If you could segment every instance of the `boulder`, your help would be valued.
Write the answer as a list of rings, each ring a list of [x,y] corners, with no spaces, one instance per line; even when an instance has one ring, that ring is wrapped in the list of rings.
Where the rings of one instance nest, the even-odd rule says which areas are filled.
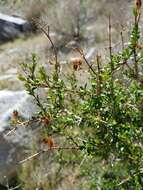
[[[0,184],[5,185],[5,178],[7,178],[9,182],[15,175],[16,177],[16,173],[18,166],[19,161],[23,159],[25,154],[29,147],[29,142],[32,141],[33,131],[29,126],[29,128],[25,127],[22,127],[8,135],[8,133],[12,128],[10,121],[13,110],[17,110],[19,113],[21,118],[25,120],[29,119],[32,116],[36,109],[36,107],[33,102],[33,101],[29,95],[24,91],[13,91],[3,90],[1,91],[0,92],[0,108],[1,106],[0,115]]]
[[[11,16],[0,13],[0,29],[1,27],[0,34],[0,41],[1,43],[7,41],[12,40],[17,37],[19,37],[23,34],[27,32],[33,31],[32,30],[32,25],[26,20],[16,16]]]

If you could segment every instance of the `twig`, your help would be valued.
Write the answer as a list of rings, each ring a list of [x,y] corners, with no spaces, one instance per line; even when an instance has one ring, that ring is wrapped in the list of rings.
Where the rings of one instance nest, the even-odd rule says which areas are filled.
[[[58,74],[60,70],[60,65],[58,59],[58,53],[53,41],[50,35],[50,27],[46,25],[42,26],[37,20],[34,20],[34,21],[42,32],[43,32],[51,44],[52,48],[54,52],[55,62],[55,67],[57,78],[58,80]],[[48,28],[48,30],[45,29],[45,26],[49,27]]]
[[[92,71],[95,76],[97,76],[97,74],[90,63],[88,61],[85,56],[83,52],[80,48],[73,48],[73,50],[77,51],[81,56],[85,62],[88,66],[91,71]]]
[[[133,47],[134,62],[135,76],[137,80],[139,77],[138,61],[137,56],[137,50],[138,40],[137,38]],[[140,11],[141,6],[140,8],[136,7],[137,14],[135,16],[134,27],[138,29],[137,30],[138,32],[140,18],[141,14],[141,9]]]
[[[52,40],[50,36],[50,28],[48,25],[48,32],[43,28],[45,27],[40,26],[41,31],[44,33],[50,42],[52,46],[54,53],[55,57],[55,61],[57,65],[58,59],[57,51]]]
[[[112,102],[112,111],[114,116],[115,114],[115,102],[114,87],[114,73],[113,75],[114,69],[113,57],[112,52],[112,39],[111,28],[112,30],[111,21],[111,17],[109,14],[109,50],[110,62],[111,76],[111,87],[110,85],[111,90]]]
[[[133,52],[134,56],[134,60],[135,74],[135,78],[138,79],[139,77],[138,73],[139,73],[138,67],[138,63],[137,56],[136,48],[135,46]]]
[[[129,176],[129,177],[121,181],[117,186],[120,186],[127,182],[131,179],[131,176]]]
[[[30,159],[34,158],[44,152],[43,150],[40,151],[34,154],[23,160],[18,163],[21,164],[22,164],[26,162],[27,161],[32,160]]]
[[[56,147],[51,147],[45,150],[41,150],[38,152],[28,157],[23,160],[19,161],[18,164],[22,164],[38,156],[39,155],[49,151],[50,149],[50,151],[53,150],[81,150],[77,147],[58,147],[54,146]]]
[[[131,179],[133,179],[131,178],[137,176],[135,175],[143,174],[143,171],[141,167],[140,169],[139,167],[138,172],[135,173],[131,176],[129,176],[125,179],[120,182],[117,186],[120,186],[127,182]]]
[[[142,174],[143,172],[141,171],[136,173],[135,173],[131,176],[129,176],[125,179],[120,182],[117,186],[118,187],[124,184],[130,180],[130,178],[131,180],[133,176],[134,177],[139,174]]]
[[[112,49],[112,39],[111,28],[112,30],[111,21],[111,17],[109,14],[109,50],[110,62],[111,70],[111,74],[114,70],[114,66],[113,62],[112,58],[113,60]],[[113,76],[112,75],[112,77],[113,77]]]
[[[84,156],[80,164],[79,165],[79,170],[85,161],[87,157],[87,155],[84,155]]]
[[[17,189],[21,187],[21,184],[18,185],[14,187],[9,189],[9,190],[13,190]]]
[[[121,38],[122,50],[123,52],[125,48],[124,42],[123,31],[120,32]]]
[[[46,109],[43,105],[40,100],[39,95],[32,94],[35,99],[37,103],[37,107],[38,105],[39,109],[40,107],[44,114],[48,113],[46,111]]]
[[[15,127],[9,131],[5,134],[5,137],[9,136],[10,134],[15,132],[17,130],[17,126]]]
[[[124,61],[119,65],[115,68],[114,69],[113,74],[117,71],[123,66],[126,66],[133,74],[134,76],[134,71],[129,65],[126,60]]]
[[[33,20],[34,22],[37,26],[46,36],[50,42],[52,46],[54,52],[55,58],[56,63],[58,60],[57,50],[56,49],[52,40],[50,36],[50,27],[46,25],[48,24],[44,24],[42,27],[41,23],[34,19]],[[48,27],[48,29],[46,32],[45,27]]]
[[[97,86],[97,95],[100,95],[101,93],[102,77],[101,74],[101,69],[100,56],[98,55],[96,56],[97,62],[96,60],[97,64],[98,77]]]
[[[32,120],[23,121],[25,122],[18,120],[16,121],[16,125],[21,126],[27,126],[33,123],[34,122],[41,121],[38,119],[30,119]],[[15,126],[4,135],[7,136],[8,136],[12,133],[16,131],[18,127],[16,126]]]

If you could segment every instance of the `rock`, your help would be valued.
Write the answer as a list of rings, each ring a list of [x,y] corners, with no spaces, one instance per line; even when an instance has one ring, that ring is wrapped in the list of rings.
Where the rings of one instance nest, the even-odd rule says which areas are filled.
[[[13,110],[17,110],[22,118],[26,120],[30,118],[31,118],[36,109],[36,107],[33,102],[30,96],[24,91],[18,91],[16,92],[5,90],[1,91],[0,92],[0,105],[1,109],[0,112],[0,184],[5,184],[5,181],[4,177],[6,176],[9,181],[15,176],[19,161],[23,159],[25,154],[26,149],[28,149],[30,143],[29,143],[32,139],[33,130],[31,128],[23,127],[19,127],[16,131],[9,135],[7,135],[9,130],[11,130],[10,120]]]
[[[6,41],[13,40],[15,38],[20,36],[24,33],[32,31],[32,25],[27,21],[19,17],[14,16],[10,16],[0,13],[0,29],[1,27],[0,34],[0,42],[4,42]]]
[[[17,110],[25,119],[29,119],[34,111],[35,107],[32,102],[31,103],[30,96],[24,91],[15,91],[15,92],[7,90],[3,90],[1,91],[0,92],[0,108],[1,106],[0,113],[0,132],[4,132],[2,131],[6,130],[7,124],[8,121],[13,111],[13,110]]]
[[[7,74],[7,75],[0,76],[0,81],[12,79],[16,79],[15,80],[17,79],[15,75],[11,74]]]
[[[94,59],[95,55],[96,57],[97,51],[95,47],[93,47],[88,50],[86,55],[85,56],[88,61],[88,59],[91,60],[91,58]]]
[[[8,181],[10,181],[12,177],[16,175],[17,162],[16,164],[16,161],[20,158],[18,158],[20,154],[20,147],[18,147],[18,145],[11,143],[7,142],[7,141],[2,135],[1,133],[0,138],[0,172],[1,170],[0,175],[0,184],[6,185],[5,176],[7,177]],[[19,154],[18,152],[19,149]]]

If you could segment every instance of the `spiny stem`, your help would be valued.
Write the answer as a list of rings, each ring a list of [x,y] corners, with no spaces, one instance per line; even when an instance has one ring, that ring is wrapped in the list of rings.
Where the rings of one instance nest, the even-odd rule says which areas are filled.
[[[92,66],[88,61],[85,56],[82,50],[78,48],[74,48],[74,51],[75,49],[78,53],[79,51],[79,53],[89,68],[93,73],[96,77],[97,75],[97,74]]]
[[[111,28],[112,30],[111,21],[111,17],[109,14],[109,49],[110,63],[111,68],[111,72],[112,74],[114,70],[114,66],[112,58],[113,58],[112,51],[112,39]]]
[[[124,43],[123,31],[120,32],[121,38],[122,50],[123,52],[125,48]]]
[[[34,153],[36,154],[32,154],[32,155],[28,157],[23,160],[19,161],[18,165],[19,164],[22,164],[40,155],[46,152],[53,150],[81,150],[77,147],[51,147],[46,150],[39,150],[41,151]]]
[[[110,86],[111,90],[112,104],[112,110],[114,116],[115,114],[115,102],[114,87],[114,65],[112,51],[112,36],[111,32],[112,28],[111,23],[111,17],[109,14],[109,50],[110,62],[111,76],[111,81],[109,82],[111,82]]]
[[[41,23],[40,24],[37,20],[35,21],[34,19],[34,21],[42,32],[43,32],[51,44],[54,54],[55,60],[55,67],[56,77],[57,81],[59,77],[60,65],[58,59],[58,53],[53,41],[50,35],[50,27],[48,26],[48,30],[45,29],[45,26],[46,26],[48,25],[46,25],[42,26]]]
[[[39,95],[37,95],[33,94],[33,96],[35,99],[37,103],[37,105],[40,109],[41,107],[41,109],[45,115],[47,114],[46,109],[45,107],[44,109],[44,107],[40,100]]]
[[[137,79],[139,79],[139,70],[138,65],[137,50],[138,41],[139,35],[138,37],[139,33],[139,24],[141,13],[141,1],[137,2],[140,4],[136,4],[136,12],[135,16],[134,25],[135,35],[134,33],[135,40],[133,45],[133,49],[134,63],[135,77]]]
[[[102,80],[101,71],[100,57],[99,55],[96,56],[97,62],[96,60],[97,64],[98,77],[97,86],[97,95],[100,95],[101,91]]]

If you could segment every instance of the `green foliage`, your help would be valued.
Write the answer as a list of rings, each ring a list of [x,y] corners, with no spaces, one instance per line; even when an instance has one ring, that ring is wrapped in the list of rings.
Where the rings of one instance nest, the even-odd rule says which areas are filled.
[[[23,64],[24,75],[20,76],[19,79],[23,81],[26,89],[30,95],[34,97],[36,103],[39,108],[39,111],[36,116],[39,120],[44,117],[49,117],[50,121],[47,128],[43,128],[43,134],[50,136],[58,135],[63,137],[67,140],[62,144],[60,141],[58,144],[66,147],[72,147],[76,150],[64,153],[65,150],[57,150],[57,155],[55,159],[65,168],[67,162],[78,160],[82,162],[85,155],[86,157],[86,162],[82,164],[76,177],[79,176],[88,180],[89,184],[88,189],[98,189],[109,190],[118,189],[122,190],[127,189],[132,189],[141,190],[142,188],[143,162],[142,164],[143,156],[143,94],[142,71],[143,65],[142,61],[143,57],[142,50],[137,48],[140,38],[140,34],[138,22],[135,22],[130,37],[129,45],[122,50],[122,52],[112,53],[109,63],[105,64],[105,66],[101,67],[101,62],[98,58],[97,61],[98,69],[95,70],[96,74],[93,75],[92,69],[95,69],[93,65],[89,67],[91,74],[91,80],[88,86],[79,85],[76,76],[77,71],[73,70],[72,76],[68,77],[66,81],[60,78],[60,70],[55,69],[52,75],[48,75],[47,71],[43,66],[38,68],[37,67],[36,55],[32,55],[32,64]],[[46,96],[45,100],[40,96],[39,92],[42,88]],[[138,13],[134,13],[136,18]]]

